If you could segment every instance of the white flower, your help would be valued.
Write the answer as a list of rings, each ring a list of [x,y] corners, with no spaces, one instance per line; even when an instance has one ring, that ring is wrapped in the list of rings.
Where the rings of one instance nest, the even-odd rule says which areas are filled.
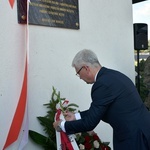
[[[81,136],[81,133],[77,133],[75,134]]]
[[[60,104],[58,103],[57,102],[56,107],[57,110],[60,109]]]
[[[81,144],[79,144],[79,149],[81,150],[85,150],[85,146]]]
[[[92,143],[94,144],[94,148],[99,148],[100,145],[98,141],[96,140]]]

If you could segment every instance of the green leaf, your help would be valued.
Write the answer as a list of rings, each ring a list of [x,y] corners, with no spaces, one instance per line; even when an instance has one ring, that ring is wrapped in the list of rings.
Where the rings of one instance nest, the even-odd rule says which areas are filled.
[[[29,134],[32,140],[36,143],[43,146],[46,145],[48,138],[44,136],[43,135],[31,130],[29,130]]]
[[[72,107],[70,106],[78,107],[80,107],[76,104],[72,103],[70,105],[69,103],[67,107]]]
[[[43,135],[31,130],[29,130],[29,135],[32,140],[37,144],[42,146],[45,150],[54,149],[52,150],[57,150],[56,145],[56,144],[52,139],[48,138]]]

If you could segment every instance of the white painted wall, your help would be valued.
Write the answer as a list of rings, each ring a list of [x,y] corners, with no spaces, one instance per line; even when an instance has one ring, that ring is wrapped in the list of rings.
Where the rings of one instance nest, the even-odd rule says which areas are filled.
[[[131,0],[118,0],[114,1],[110,0],[105,1],[97,0],[79,0],[79,6],[80,28],[79,30],[64,29],[60,28],[48,27],[29,25],[29,62],[28,85],[28,96],[29,118],[29,129],[43,133],[42,128],[36,118],[38,116],[44,116],[46,113],[46,109],[42,104],[49,102],[52,91],[52,85],[60,92],[62,97],[66,97],[70,101],[79,105],[81,110],[87,109],[89,107],[91,100],[90,95],[91,85],[88,85],[75,76],[75,72],[71,65],[72,60],[75,54],[80,50],[87,48],[93,50],[98,56],[100,61],[103,66],[119,70],[129,76],[134,81],[135,74],[134,69],[134,56],[132,23],[132,4]],[[0,16],[1,20],[0,27],[0,67],[1,65],[0,74],[0,119],[1,117],[0,126],[0,148],[1,150],[5,142],[12,119],[19,97],[22,82],[25,54],[25,31],[26,25],[21,25],[17,23],[17,7],[15,2],[14,10],[10,8],[8,1],[4,1],[0,0]],[[103,141],[109,141],[111,142],[110,146],[112,147],[112,130],[110,126],[101,122],[95,130]],[[28,144],[25,148],[25,150],[38,150],[42,149],[29,140]],[[20,139],[19,137],[18,141],[11,145],[7,150],[17,150]]]

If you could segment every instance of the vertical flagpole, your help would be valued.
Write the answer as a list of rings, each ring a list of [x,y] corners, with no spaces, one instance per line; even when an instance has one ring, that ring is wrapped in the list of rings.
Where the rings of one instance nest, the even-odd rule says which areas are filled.
[[[28,124],[29,126],[28,110],[28,103],[26,100],[26,108],[24,117],[24,121],[22,127],[23,125],[23,133],[22,137],[18,150],[23,150],[23,148],[27,145],[28,141],[28,133],[29,129]],[[28,67],[29,65],[29,31],[28,26],[29,28],[28,24],[29,26],[28,19],[29,5],[29,4],[28,0],[27,1],[27,15],[26,19],[27,17],[26,32],[26,36],[25,34],[26,38],[26,45],[25,43],[26,47],[26,61]]]

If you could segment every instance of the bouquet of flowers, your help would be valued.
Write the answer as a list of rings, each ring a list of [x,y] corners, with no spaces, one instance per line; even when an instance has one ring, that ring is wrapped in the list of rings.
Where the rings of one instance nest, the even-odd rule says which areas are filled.
[[[98,136],[94,131],[90,131],[90,132],[77,133],[76,136],[76,141],[79,146],[79,149],[82,150],[110,150],[112,149],[108,146],[109,144],[109,142],[102,142]]]

